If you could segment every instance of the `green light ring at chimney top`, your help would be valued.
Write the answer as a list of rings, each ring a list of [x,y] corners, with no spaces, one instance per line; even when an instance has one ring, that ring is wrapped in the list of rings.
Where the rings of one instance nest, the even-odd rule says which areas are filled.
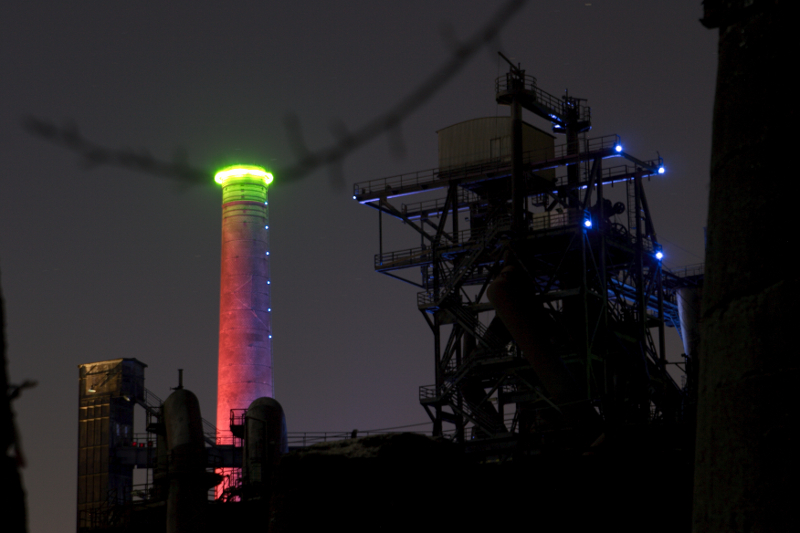
[[[215,174],[214,180],[219,184],[224,185],[225,181],[232,178],[248,178],[263,179],[265,184],[268,185],[273,182],[273,175],[261,167],[249,165],[234,165],[222,169]]]

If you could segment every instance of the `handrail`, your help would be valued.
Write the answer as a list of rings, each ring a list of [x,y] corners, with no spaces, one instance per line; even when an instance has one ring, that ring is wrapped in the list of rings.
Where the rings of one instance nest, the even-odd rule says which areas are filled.
[[[355,431],[335,432],[288,432],[288,444],[290,448],[306,447],[325,442],[332,442],[352,439],[355,432],[356,438],[375,435],[382,435],[406,433],[411,433],[423,435],[431,435],[432,431],[412,431],[400,432],[396,431],[354,430]]]
[[[447,202],[447,198],[438,198],[409,204],[401,203],[401,212],[406,216],[409,212],[416,213],[426,213],[426,216],[438,216]],[[479,196],[468,189],[460,188],[457,192],[457,205],[474,203],[480,200]]]
[[[430,262],[432,258],[430,247],[422,248],[417,247],[398,251],[386,252],[382,254],[375,254],[374,262],[374,266],[376,270],[381,268],[398,267],[405,265],[410,266],[417,264]]]
[[[700,263],[696,264],[688,265],[678,269],[662,267],[662,270],[677,277],[682,278],[696,276],[704,274],[704,263]]]
[[[510,161],[498,158],[424,170],[365,181],[353,185],[353,195],[357,196],[374,192],[401,190],[406,187],[419,186],[424,189],[424,184],[435,184],[442,187],[442,178],[469,175],[484,174],[495,170],[506,169],[510,167]],[[577,160],[589,153],[613,148],[620,143],[620,137],[615,134],[610,134],[586,140],[585,146],[588,152],[579,150],[577,154],[568,154],[569,148],[566,143],[554,146],[531,150],[523,153],[523,164],[545,165],[549,162],[571,156]]]
[[[423,263],[430,263],[433,258],[431,246],[425,246],[386,252],[374,255],[374,269],[399,268],[405,266],[413,266]],[[541,214],[536,214],[528,221],[528,230],[539,231],[581,225],[585,219],[584,210],[577,208],[570,208],[559,213],[554,211]],[[469,248],[481,244],[487,234],[492,234],[502,229],[504,225],[508,225],[508,217],[501,217],[489,225],[476,228],[469,228],[459,231],[452,242],[448,242],[437,250],[446,252],[460,248]],[[652,248],[652,244],[645,244],[648,249]],[[536,216],[545,214],[548,216]]]
[[[550,116],[551,119],[561,122],[561,118],[567,114],[569,108],[575,105],[571,103],[578,100],[565,97],[559,98],[539,88],[534,77],[527,75],[520,76],[512,73],[508,73],[495,79],[495,88],[496,94],[503,92],[516,91],[521,89],[532,93],[536,102],[540,105],[560,114],[562,117]],[[590,120],[591,112],[590,107],[576,104],[578,109],[578,120]]]

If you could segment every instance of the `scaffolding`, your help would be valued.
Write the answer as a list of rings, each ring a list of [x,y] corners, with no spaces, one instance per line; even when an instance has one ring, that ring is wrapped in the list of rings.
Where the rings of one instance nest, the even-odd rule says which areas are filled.
[[[420,387],[419,400],[433,422],[433,433],[478,449],[535,448],[581,446],[603,426],[628,424],[673,423],[682,417],[687,388],[678,385],[667,370],[664,327],[680,328],[674,290],[695,273],[671,274],[661,266],[661,252],[642,183],[648,178],[665,172],[661,157],[643,161],[624,150],[619,135],[588,137],[592,115],[582,100],[566,94],[559,98],[538,89],[537,81],[512,64],[509,72],[496,80],[496,102],[511,107],[511,115],[486,135],[473,131],[481,125],[465,125],[446,146],[489,144],[484,152],[443,157],[445,130],[440,131],[440,166],[433,169],[354,184],[353,199],[378,211],[380,237],[374,270],[418,287],[417,306],[434,336],[434,383]],[[419,235],[420,247],[384,252],[383,215],[397,218]],[[554,144],[555,137],[522,121],[522,108],[550,121],[553,133],[566,135],[566,143]],[[489,294],[511,281],[512,291],[504,297],[515,302],[500,310]],[[614,204],[607,193],[616,183],[625,189],[623,197]],[[552,393],[568,380],[569,395]],[[402,204],[412,196],[421,201]]]

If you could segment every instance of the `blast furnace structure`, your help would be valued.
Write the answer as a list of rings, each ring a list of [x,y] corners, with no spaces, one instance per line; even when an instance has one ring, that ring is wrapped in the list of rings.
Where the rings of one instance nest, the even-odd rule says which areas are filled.
[[[673,379],[665,352],[665,325],[681,330],[675,288],[698,283],[703,271],[683,278],[662,269],[661,253],[642,182],[665,171],[661,157],[642,161],[625,150],[619,135],[588,137],[592,115],[583,100],[567,94],[558,98],[538,88],[536,79],[512,64],[509,73],[496,80],[496,103],[512,108],[510,116],[473,119],[439,131],[439,168],[358,183],[354,185],[353,199],[378,211],[380,240],[374,270],[419,287],[417,305],[433,334],[434,384],[420,387],[419,400],[433,422],[433,432],[475,450],[585,449],[611,428],[675,425],[685,418],[692,393]],[[419,235],[419,247],[385,252],[383,214],[400,220]],[[551,123],[552,133],[565,135],[561,144],[555,135],[522,121],[523,108]],[[413,196],[422,201],[402,204]]]

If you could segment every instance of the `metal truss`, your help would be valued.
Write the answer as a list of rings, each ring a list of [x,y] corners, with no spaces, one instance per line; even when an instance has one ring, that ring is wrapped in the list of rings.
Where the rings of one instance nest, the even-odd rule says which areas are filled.
[[[529,301],[539,324],[533,324],[575,381],[581,397],[576,402],[590,407],[604,423],[623,424],[675,419],[683,392],[665,370],[664,325],[677,325],[674,298],[665,284],[657,239],[644,192],[643,179],[664,171],[662,158],[646,161],[625,152],[617,135],[586,138],[591,114],[576,98],[548,96],[516,67],[497,84],[498,102],[512,106],[512,118],[524,107],[552,121],[555,131],[566,130],[567,142],[545,153],[513,151],[512,157],[434,169],[355,184],[352,198],[379,211],[379,252],[375,257],[375,270],[419,287],[416,304],[434,336],[435,383],[420,387],[420,402],[434,423],[434,432],[465,444],[479,442],[516,447],[521,439],[541,443],[560,430],[576,430],[567,415],[577,406],[556,402],[491,304],[486,292],[511,264],[531,288]],[[383,248],[383,215],[398,219],[420,236],[420,247],[386,252]],[[604,198],[604,186],[625,183],[627,200],[613,205]],[[398,204],[399,199],[436,192],[438,198]],[[542,171],[560,168],[556,181],[544,179]],[[469,224],[462,228],[461,212],[469,213]],[[545,111],[558,108],[557,116]],[[622,161],[608,166],[607,160]]]

